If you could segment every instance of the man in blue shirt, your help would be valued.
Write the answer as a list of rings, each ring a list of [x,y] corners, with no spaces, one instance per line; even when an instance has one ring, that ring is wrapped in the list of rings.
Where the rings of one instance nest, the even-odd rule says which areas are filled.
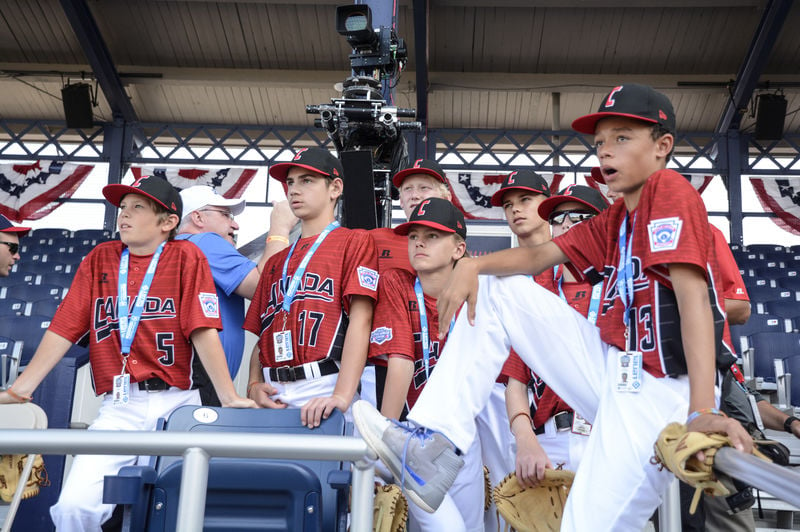
[[[199,185],[184,189],[180,194],[184,207],[184,215],[176,238],[189,240],[199,247],[208,260],[218,295],[223,329],[220,336],[231,377],[235,379],[242,361],[244,346],[244,332],[242,328],[245,312],[244,299],[251,299],[257,286],[260,274],[268,257],[288,245],[288,236],[295,219],[282,214],[273,216],[264,254],[257,264],[242,255],[234,245],[234,234],[240,228],[234,218],[244,210],[245,203],[244,199],[228,199],[216,193],[211,186]],[[204,405],[219,406],[219,401],[210,383],[200,375],[198,380],[202,383],[200,387],[201,399]],[[281,210],[281,205],[276,205],[273,210]]]

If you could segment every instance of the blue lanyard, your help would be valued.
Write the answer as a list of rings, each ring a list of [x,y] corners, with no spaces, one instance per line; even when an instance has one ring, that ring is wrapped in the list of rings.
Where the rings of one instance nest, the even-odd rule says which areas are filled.
[[[300,239],[298,238],[292,245],[285,260],[283,267],[281,283],[285,291],[282,305],[282,309],[288,314],[293,300],[296,294],[307,267],[313,255],[328,235],[331,232],[340,226],[339,221],[333,221],[320,233],[314,243],[307,252],[291,279],[290,283],[287,288],[287,275],[288,265],[294,250]]]
[[[429,329],[423,291],[418,276],[415,280],[414,288],[417,301],[420,318],[421,339],[423,355],[423,361],[427,379],[430,374],[430,342]],[[451,320],[449,331],[452,331],[456,318],[455,314]]]
[[[587,316],[587,320],[593,325],[596,323],[598,315],[599,307],[602,291],[603,282],[602,281],[595,284],[592,289],[591,298],[589,309]],[[563,273],[558,279],[558,289],[559,295],[563,301],[568,302],[562,288],[563,280]],[[558,266],[554,266],[554,276],[557,276],[557,272]]]
[[[123,250],[120,261],[120,266],[118,278],[118,316],[121,344],[121,352],[123,356],[123,375],[125,371],[125,362],[131,349],[132,343],[139,325],[144,306],[150,289],[160,256],[164,248],[166,242],[162,242],[158,247],[152,257],[133,307],[129,315],[127,284],[129,264],[129,252],[127,248]]]
[[[629,326],[629,311],[633,304],[634,294],[634,285],[632,259],[633,236],[636,219],[635,214],[632,223],[630,241],[627,236],[627,228],[628,214],[626,213],[625,217],[620,227],[619,236],[620,261],[617,274],[617,288],[621,299],[625,309],[623,319],[625,325]]]

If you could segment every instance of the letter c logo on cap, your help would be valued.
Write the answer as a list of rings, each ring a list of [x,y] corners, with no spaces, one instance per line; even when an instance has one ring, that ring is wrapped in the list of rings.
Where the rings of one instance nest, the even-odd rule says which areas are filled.
[[[613,107],[615,104],[614,96],[615,94],[623,89],[623,86],[617,86],[610,92],[605,103],[604,107]]]

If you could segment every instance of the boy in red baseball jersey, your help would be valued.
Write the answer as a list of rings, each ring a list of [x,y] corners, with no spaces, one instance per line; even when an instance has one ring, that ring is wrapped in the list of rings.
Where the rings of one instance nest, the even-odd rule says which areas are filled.
[[[197,353],[224,406],[255,407],[254,402],[237,396],[229,375],[217,330],[221,327],[218,303],[208,264],[199,249],[191,243],[172,240],[183,209],[179,194],[165,179],[147,176],[130,186],[117,184],[105,186],[103,193],[107,200],[120,208],[118,220],[120,240],[100,244],[82,261],[67,295],[54,317],[30,363],[14,384],[13,389],[0,394],[0,403],[29,400],[39,383],[64,355],[72,344],[88,336],[93,383],[97,394],[105,394],[99,414],[88,430],[153,430],[159,417],[166,417],[176,408],[185,404],[200,404],[198,391],[193,389],[192,368]],[[76,455],[57,504],[50,511],[57,530],[98,530],[111,514],[114,505],[102,504],[103,477],[118,473],[119,467],[136,463],[136,456]]]
[[[389,418],[403,420],[435,368],[437,358],[446,340],[432,337],[438,329],[438,315],[435,303],[455,264],[466,252],[466,227],[463,214],[446,199],[428,198],[418,204],[408,222],[394,229],[396,234],[406,237],[409,258],[415,274],[403,269],[392,269],[382,275],[370,339],[370,357],[389,361],[381,410]],[[483,505],[484,491],[480,447],[480,441],[476,439],[464,456],[465,463],[444,501],[434,514],[430,515],[411,501],[409,526],[424,531],[457,530],[480,531],[484,530]]]
[[[366,360],[373,306],[377,293],[378,279],[376,251],[371,236],[365,231],[340,228],[333,212],[343,189],[341,162],[323,148],[310,148],[299,151],[291,162],[277,164],[270,168],[270,176],[287,184],[287,196],[292,211],[301,221],[301,237],[288,248],[269,258],[265,266],[243,327],[259,337],[251,359],[248,393],[260,406],[272,408],[299,407],[302,424],[314,428],[336,408],[347,414],[356,392]]]
[[[724,317],[716,288],[717,270],[706,211],[698,193],[681,175],[665,168],[674,145],[675,115],[669,99],[649,87],[629,83],[612,89],[597,112],[575,120],[573,129],[593,135],[603,176],[611,189],[623,193],[623,200],[550,242],[531,248],[513,248],[459,263],[439,300],[440,320],[446,322],[466,299],[470,307],[458,318],[436,372],[407,417],[421,427],[411,432],[390,424],[365,404],[357,403],[353,413],[359,431],[384,462],[401,458],[417,475],[405,475],[405,486],[435,508],[460,462],[456,451],[474,439],[474,416],[483,406],[511,347],[561,397],[594,425],[567,502],[561,530],[641,530],[674,476],[650,464],[653,443],[664,426],[673,421],[685,421],[690,431],[727,433],[738,450],[751,451],[752,440],[739,423],[720,414],[715,401],[715,354],[727,348],[722,341]],[[566,310],[558,298],[519,274],[536,274],[567,260],[573,274],[592,283],[605,282],[596,328],[575,312]],[[478,273],[508,276],[479,278]]]

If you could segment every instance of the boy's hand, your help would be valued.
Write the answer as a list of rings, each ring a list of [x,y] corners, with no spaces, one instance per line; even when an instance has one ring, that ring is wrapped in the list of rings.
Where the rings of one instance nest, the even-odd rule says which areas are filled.
[[[250,399],[244,398],[237,395],[232,398],[225,401],[221,401],[223,407],[236,408],[258,408],[256,402]]]
[[[293,214],[287,200],[275,202],[270,217],[270,227],[269,234],[274,235],[288,236],[295,225],[300,220]]]
[[[270,397],[277,394],[277,390],[270,383],[254,383],[250,388],[248,395],[259,407],[267,408],[280,409],[286,408],[288,405],[278,400],[274,400]]]
[[[727,434],[735,448],[746,453],[751,453],[753,448],[753,442],[752,438],[738,421],[732,418],[711,414],[704,414],[699,416],[687,425],[687,431],[701,432],[708,433],[715,432]],[[699,453],[698,459],[704,460],[704,453]]]
[[[335,408],[337,408],[344,413],[350,405],[343,398],[337,395],[333,395],[328,397],[320,397],[312,399],[301,408],[301,421],[304,426],[311,428],[315,428],[319,426],[322,420],[328,418]]]
[[[463,303],[467,300],[468,308],[468,318],[470,325],[474,325],[478,288],[478,271],[474,260],[470,259],[458,261],[448,282],[437,301],[437,306],[439,317],[439,339],[443,339],[448,333],[451,320]]]
[[[535,437],[518,441],[518,448],[516,458],[516,474],[519,484],[525,487],[535,487],[544,477],[544,473],[545,469],[553,469],[552,464],[543,448]]]

